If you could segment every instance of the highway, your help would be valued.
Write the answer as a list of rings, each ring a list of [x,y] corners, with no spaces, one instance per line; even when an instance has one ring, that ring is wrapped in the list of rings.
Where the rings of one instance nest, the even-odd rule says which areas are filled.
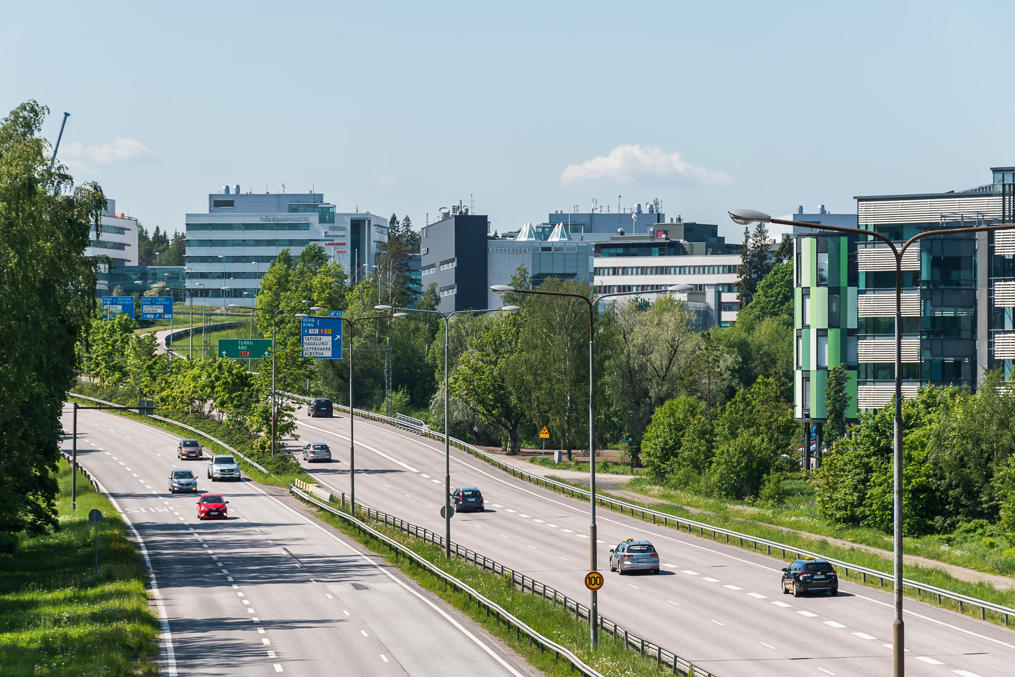
[[[601,509],[598,513],[598,569],[608,573],[608,549],[628,537],[651,540],[661,554],[662,576],[609,574],[599,596],[600,612],[635,633],[656,642],[722,677],[773,675],[891,675],[892,592],[842,581],[838,597],[817,596],[797,598],[780,593],[782,561]],[[476,486],[484,493],[486,512],[455,515],[452,521],[453,540],[519,570],[582,601],[589,600],[582,581],[588,565],[588,505],[528,484],[452,448],[452,486]],[[357,500],[443,534],[439,508],[443,504],[444,444],[358,417],[356,424]],[[1015,632],[906,598],[906,674],[914,676],[1000,677],[1011,674],[1015,663]],[[348,419],[344,413],[330,419],[308,418],[300,410],[297,445],[321,440],[332,447],[332,463],[303,464],[321,483],[336,492],[349,492]]]
[[[161,673],[188,675],[444,675],[453,674],[522,676],[536,674],[534,669],[470,621],[357,544],[302,513],[299,504],[278,487],[262,487],[250,481],[213,483],[205,478],[206,461],[178,461],[174,452],[178,438],[154,427],[104,412],[78,411],[78,463],[95,475],[139,532],[148,552],[159,591],[156,599],[167,615],[170,651],[163,651]],[[222,493],[229,502],[229,520],[197,521],[195,494],[168,494],[168,473],[171,467],[190,467],[199,478],[199,492]],[[63,429],[71,431],[70,408],[64,408]],[[68,436],[61,444],[69,452],[72,443]]]

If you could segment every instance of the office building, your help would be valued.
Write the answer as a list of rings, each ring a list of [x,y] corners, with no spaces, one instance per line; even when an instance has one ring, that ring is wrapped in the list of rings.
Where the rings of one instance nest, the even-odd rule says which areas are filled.
[[[549,278],[586,282],[592,282],[592,242],[572,240],[560,223],[545,241],[537,238],[534,228],[528,224],[513,237],[500,237],[490,236],[487,242],[488,285],[507,284],[520,266],[524,266],[528,273],[532,287],[538,287]],[[485,307],[499,307],[503,300],[501,296],[488,291]]]
[[[704,304],[708,309],[708,318],[701,326],[727,326],[735,321],[738,308],[737,282],[741,260],[737,245],[728,245],[718,234],[718,226],[714,224],[657,224],[645,235],[616,235],[607,240],[594,243],[594,284],[597,294],[635,291],[646,292],[642,298],[651,302],[673,284],[690,284],[692,291],[684,295],[689,303]],[[671,239],[670,233],[695,236],[697,241]]]
[[[371,213],[337,213],[335,205],[325,202],[323,193],[240,193],[240,186],[226,186],[221,193],[208,194],[208,213],[186,214],[186,236],[187,289],[197,298],[216,304],[254,305],[261,280],[275,258],[284,248],[297,255],[312,242],[321,244],[331,260],[342,264],[352,284],[372,275],[379,245],[387,240],[387,220]]]
[[[420,282],[422,290],[426,291],[431,284],[435,285],[439,298],[438,310],[445,312],[467,309],[485,308],[488,296],[487,281],[487,236],[489,224],[487,215],[472,215],[468,207],[456,206],[452,209],[441,208],[439,220],[422,227],[420,247],[421,259]]]
[[[122,266],[97,273],[97,291],[99,295],[133,295],[147,291],[160,282],[166,285],[167,294],[179,302],[186,301],[186,274],[183,266]]]
[[[629,209],[618,208],[617,212],[611,212],[609,205],[598,205],[590,212],[580,212],[576,209],[570,212],[561,211],[550,213],[546,223],[534,227],[537,239],[546,240],[559,224],[571,239],[577,241],[598,241],[607,240],[621,232],[624,234],[648,236],[656,225],[665,222],[665,215],[660,211],[659,200],[654,200],[644,207],[639,203]]]
[[[827,417],[824,394],[829,370],[842,363],[846,371],[847,419],[857,418],[857,302],[856,237],[794,226],[794,367],[795,417],[799,420],[820,426]],[[856,213],[829,213],[822,204],[817,213],[805,213],[802,207],[786,218],[799,221],[856,228]]]
[[[115,200],[107,200],[107,207],[100,217],[100,226],[98,233],[93,223],[89,233],[89,243],[84,252],[85,256],[102,258],[105,263],[100,267],[100,271],[105,270],[107,265],[112,268],[127,266],[137,266],[139,262],[138,243],[138,219],[116,212]]]

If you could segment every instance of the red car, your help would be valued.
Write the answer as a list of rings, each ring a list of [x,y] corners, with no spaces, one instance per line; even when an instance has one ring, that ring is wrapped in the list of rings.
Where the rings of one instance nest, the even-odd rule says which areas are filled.
[[[228,502],[221,495],[215,494],[203,494],[197,502],[198,510],[198,519],[212,518],[215,517],[225,519],[227,518],[227,510],[226,505]]]

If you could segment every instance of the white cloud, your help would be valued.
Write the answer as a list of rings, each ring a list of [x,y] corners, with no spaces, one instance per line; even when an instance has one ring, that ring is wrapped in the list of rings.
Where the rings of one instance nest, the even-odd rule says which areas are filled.
[[[149,158],[154,155],[149,148],[139,141],[130,138],[116,137],[112,142],[90,146],[85,146],[78,142],[71,143],[60,155],[70,164],[90,164],[107,165],[117,162]]]
[[[641,177],[681,177],[706,185],[716,185],[725,186],[733,184],[733,178],[728,172],[711,170],[688,162],[678,152],[666,153],[657,146],[628,145],[615,146],[606,156],[597,156],[582,163],[569,165],[561,174],[561,182],[568,183],[604,179],[625,182]]]

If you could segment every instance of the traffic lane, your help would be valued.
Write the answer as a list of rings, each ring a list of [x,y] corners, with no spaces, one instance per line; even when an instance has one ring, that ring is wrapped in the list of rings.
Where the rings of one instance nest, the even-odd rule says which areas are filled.
[[[320,667],[343,659],[349,665],[347,647],[356,647],[366,673],[379,674],[408,669],[412,674],[438,674],[432,669],[434,646],[455,656],[441,663],[485,674],[523,674],[529,669],[516,656],[498,646],[491,647],[490,638],[476,634],[431,601],[375,563],[357,549],[307,517],[270,498],[254,482],[209,482],[198,472],[200,490],[221,493],[231,501],[229,521],[190,522],[205,555],[209,556],[239,600],[258,633],[273,635],[259,638],[269,659],[283,661],[272,666],[290,671],[301,665],[312,666],[307,674],[319,674]],[[375,612],[349,616],[354,603],[338,609],[343,599],[320,586],[328,584],[329,571],[354,569],[353,563],[326,552],[322,559],[322,546],[330,547],[345,555],[350,552],[370,565],[360,577],[366,582],[354,581],[358,600],[369,599],[371,590],[379,591],[402,609],[411,611],[406,619],[395,620]],[[175,436],[121,417],[108,417],[109,433],[136,451],[147,447],[140,460],[161,456],[161,462],[171,465],[194,468],[205,464],[175,459]],[[323,584],[309,576],[295,558],[304,549],[301,559],[326,573]],[[183,502],[181,510],[196,509],[195,495],[180,494],[164,497],[167,502]],[[342,638],[321,630],[335,621],[342,623]],[[148,472],[158,474],[159,458],[146,466]],[[388,633],[389,625],[405,626],[406,632]],[[390,590],[391,581],[398,583],[401,593]],[[147,430],[150,437],[139,438],[138,429]],[[375,638],[389,636],[386,644]],[[373,581],[383,573],[386,580]],[[330,654],[321,656],[322,648]]]
[[[971,660],[977,664],[978,669],[985,669],[989,675],[991,656],[1003,661],[1011,659],[1008,654],[1011,650],[1010,638],[1004,630],[1000,632],[1001,637],[991,637],[981,634],[978,630],[985,630],[989,636],[991,630],[998,630],[992,626],[978,627],[983,625],[961,616],[923,605],[919,605],[946,617],[944,619],[928,617],[920,610],[914,612],[911,608],[907,611],[908,626],[924,621],[932,628],[921,628],[921,632],[916,634],[910,632],[911,638],[909,644],[915,653],[919,652],[915,660],[930,665],[937,665],[938,658],[934,658],[933,654],[941,652],[943,646],[955,649],[950,655],[964,655],[963,660]],[[880,615],[877,609],[861,608],[857,605],[843,605],[843,599],[848,599],[845,594],[839,598],[827,601],[837,605],[826,609],[818,609],[823,612],[840,615],[844,608],[850,611],[841,618],[828,618],[817,612],[801,609],[803,619],[817,619],[822,627],[818,631],[828,634],[828,655],[837,655],[841,653],[842,636],[848,635],[847,642],[852,643],[856,656],[861,657],[877,652],[877,648],[886,649],[884,645],[887,641],[877,641],[885,634],[882,630],[889,629],[891,616],[890,595],[886,593],[879,599],[871,598],[868,593],[878,593],[862,586],[854,586],[857,591],[853,593],[857,599],[880,607]],[[365,449],[371,446],[386,446],[391,453],[391,446],[396,446],[403,464],[407,461],[423,468],[427,468],[427,458],[409,453],[413,446],[422,445],[431,447],[431,451],[443,455],[443,449],[434,449],[423,440],[388,428],[382,430],[386,437],[395,436],[394,445],[387,444],[371,433],[372,424],[368,423],[358,428],[358,448]],[[727,586],[749,591],[744,593],[754,600],[768,599],[770,595],[766,594],[770,589],[778,590],[779,569],[784,563],[776,562],[778,568],[774,567],[771,558],[756,557],[753,563],[767,573],[765,580],[754,580],[751,587],[734,583],[722,583],[723,587],[731,592],[740,592]],[[956,646],[955,641],[948,637],[956,631],[955,621],[970,626],[960,630],[967,640],[975,644],[980,642],[993,645],[997,651],[992,652],[970,651],[963,646]],[[471,480],[462,481],[463,474],[456,470],[461,466],[456,462],[455,483],[459,485],[480,484]],[[603,529],[604,524],[608,524],[612,519],[600,513],[600,534],[609,535]],[[413,520],[440,531],[440,524],[432,524],[433,520]],[[393,499],[400,492],[403,496],[408,492],[400,491],[401,487],[381,498]],[[644,530],[645,522],[633,521],[632,525],[624,528],[634,528]],[[752,554],[738,549],[732,549],[742,560],[744,556],[750,558]],[[531,485],[522,485],[522,491],[527,496],[533,494]],[[489,479],[492,469],[480,471],[481,476]],[[812,627],[805,631],[807,637],[813,638],[815,631]],[[662,538],[672,539],[673,529],[661,535]],[[561,504],[560,498],[550,494],[548,499]],[[791,628],[789,632],[780,632],[781,637],[794,636]],[[911,637],[928,638],[922,645]],[[362,488],[365,484],[361,481],[358,493],[366,499]],[[778,608],[787,608],[779,605],[788,603],[771,601]],[[473,546],[487,554],[493,554],[481,547]],[[700,539],[687,539],[682,536],[678,540],[700,541]],[[844,583],[843,588],[848,592],[851,584]],[[498,478],[504,483],[508,483],[509,477]],[[490,492],[486,491],[487,503],[490,504]],[[659,539],[655,534],[649,534],[648,538]],[[587,505],[577,509],[587,512]],[[404,479],[410,476],[403,473],[399,478]],[[872,624],[876,626],[873,631],[867,630]],[[715,550],[714,543],[706,549]],[[666,562],[667,554],[664,550],[663,555]],[[887,620],[878,617],[887,615]],[[808,646],[813,646],[813,642],[808,641]],[[460,465],[470,466],[468,462]],[[941,645],[942,639],[947,644]],[[791,603],[788,608],[794,608]],[[511,564],[511,560],[504,563]],[[823,606],[819,601],[818,606]],[[433,462],[431,458],[431,470]]]
[[[196,539],[191,536],[184,507],[159,490],[151,463],[137,456],[134,450],[138,444],[138,435],[111,434],[84,412],[79,412],[79,463],[99,478],[141,535],[160,585],[160,596],[169,621],[177,666],[181,674],[213,675],[226,673],[240,665],[243,674],[275,674],[274,670],[254,642],[246,619],[238,620],[243,609],[240,601],[218,582],[222,575]],[[70,448],[71,440],[66,440],[63,448]]]

